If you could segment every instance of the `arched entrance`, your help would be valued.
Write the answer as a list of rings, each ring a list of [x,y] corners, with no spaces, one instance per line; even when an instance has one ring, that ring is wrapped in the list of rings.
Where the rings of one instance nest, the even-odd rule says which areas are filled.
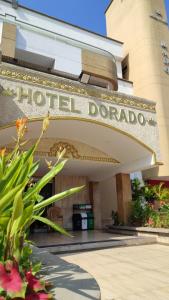
[[[132,172],[149,168],[154,165],[155,156],[152,150],[134,137],[123,131],[104,124],[100,122],[72,117],[64,117],[51,118],[49,127],[42,140],[36,153],[36,158],[40,160],[40,167],[37,176],[42,176],[47,170],[46,159],[54,162],[56,158],[57,149],[63,148],[67,149],[65,155],[68,159],[67,165],[60,175],[58,176],[53,184],[53,192],[57,192],[76,185],[86,185],[86,190],[82,193],[64,201],[59,204],[63,217],[63,224],[65,228],[72,229],[72,209],[74,204],[90,204],[93,206],[95,221],[95,228],[101,228],[111,220],[111,210],[118,211],[121,221],[126,222],[128,216],[129,204],[131,200],[130,180],[129,175]],[[29,121],[27,135],[28,143],[23,147],[28,148],[38,137],[43,122],[38,119]],[[15,135],[15,129],[13,125],[1,128],[0,135],[1,145],[6,146],[9,150],[13,147],[13,143],[10,138]]]

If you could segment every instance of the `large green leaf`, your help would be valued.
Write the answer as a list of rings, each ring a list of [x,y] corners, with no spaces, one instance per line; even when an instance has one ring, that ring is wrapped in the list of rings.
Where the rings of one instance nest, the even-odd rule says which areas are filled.
[[[44,223],[52,228],[57,231],[61,233],[70,237],[72,236],[63,228],[57,224],[56,224],[49,220],[49,219],[38,216],[35,216],[34,214],[33,219],[34,219]]]
[[[24,166],[21,171],[17,179],[16,184],[18,184],[22,183],[25,179],[29,177],[30,179],[30,171],[32,167],[33,163],[33,157],[31,157],[27,160],[28,161],[24,163]]]
[[[23,211],[23,207],[22,192],[22,188],[16,195],[14,199],[13,208],[12,217],[12,221],[16,220],[16,219],[22,215]]]
[[[34,194],[38,192],[39,193],[44,186],[53,178],[62,170],[67,160],[64,160],[55,166],[41,179],[31,188],[25,193],[24,200],[26,201],[31,198]]]
[[[1,216],[0,219],[0,227],[4,230],[2,231],[6,231],[7,226],[10,219],[10,217]]]
[[[33,211],[33,204],[30,205],[24,209],[19,225],[19,229],[22,230],[24,230],[25,227],[26,229],[28,224],[29,225],[31,223]]]
[[[35,143],[29,150],[24,153],[25,154],[24,157],[24,162],[28,162],[27,161],[31,156],[33,156],[34,153],[36,149],[37,145],[37,143]]]
[[[26,184],[22,183],[24,184],[21,184],[12,189],[0,199],[0,215],[4,210],[5,212],[5,209],[11,205],[14,200],[14,198],[17,192],[21,190],[23,190],[23,186]]]
[[[38,169],[39,167],[39,161],[37,161],[34,163],[33,164],[31,167],[31,169],[29,173],[29,177],[31,178]]]
[[[4,169],[5,163],[4,164],[5,159],[4,156],[0,156],[0,181],[1,179],[4,174],[4,171],[5,167]]]
[[[74,194],[81,191],[84,187],[85,186],[80,186],[82,187],[78,187],[72,188],[68,190],[55,195],[39,203],[34,206],[34,211],[40,210],[41,209],[55,202],[65,198]]]
[[[12,216],[11,231],[10,236],[12,237],[15,233],[16,235],[20,226],[19,225],[22,218],[23,212],[23,203],[22,194],[22,190],[20,190],[16,195],[14,199],[13,208]]]
[[[21,169],[23,161],[22,158],[19,158],[14,161],[13,161],[8,169],[6,174],[2,180],[0,182],[0,192],[1,196],[3,191],[3,193],[8,189],[6,188],[10,188],[10,190],[13,186],[13,184],[17,178]]]

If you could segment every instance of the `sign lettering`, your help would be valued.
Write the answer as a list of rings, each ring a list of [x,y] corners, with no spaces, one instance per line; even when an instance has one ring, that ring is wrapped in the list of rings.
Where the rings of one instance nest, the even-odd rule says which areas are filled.
[[[49,92],[45,92],[38,90],[34,90],[30,88],[17,87],[16,92],[16,96],[15,101],[18,101],[19,103],[31,105],[31,106],[35,105],[40,108],[41,107],[47,106],[49,110],[57,110],[68,113],[81,114],[83,111],[83,109],[78,107],[78,103],[76,103],[76,99],[70,96],[61,95],[56,93]],[[94,118],[99,117],[106,120],[114,120],[119,122],[123,122],[134,125],[137,124],[144,126],[147,124],[152,125],[152,120],[147,120],[143,113],[138,113],[126,108],[127,109],[121,108],[117,108],[112,105],[107,105],[107,103],[101,103],[88,100],[87,104],[88,110],[88,116]]]

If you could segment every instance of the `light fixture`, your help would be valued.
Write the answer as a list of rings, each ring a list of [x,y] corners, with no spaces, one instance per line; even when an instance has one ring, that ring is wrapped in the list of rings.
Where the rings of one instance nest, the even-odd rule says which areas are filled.
[[[89,82],[90,76],[89,74],[82,73],[81,78],[81,80],[79,80],[83,83],[86,84]]]

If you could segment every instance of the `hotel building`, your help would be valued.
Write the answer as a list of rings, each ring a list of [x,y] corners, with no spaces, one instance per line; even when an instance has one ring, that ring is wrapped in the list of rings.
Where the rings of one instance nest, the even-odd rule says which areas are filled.
[[[135,172],[139,172],[146,179],[168,179],[169,149],[168,111],[169,77],[169,59],[168,55],[169,37],[164,5],[162,0],[138,0],[112,1],[106,12],[108,37],[100,35],[19,5],[16,1],[6,1],[0,0],[0,147],[5,146],[9,151],[14,145],[12,138],[15,134],[15,120],[24,117],[29,119],[27,137],[29,141],[25,149],[34,143],[39,134],[43,119],[49,111],[50,117],[50,125],[42,140],[36,153],[36,158],[40,160],[40,167],[36,177],[41,177],[47,170],[46,160],[55,161],[58,150],[65,149],[68,161],[63,171],[51,184],[51,190],[46,192],[56,193],[73,186],[86,185],[84,191],[70,198],[60,201],[57,205],[63,217],[63,226],[68,229],[72,229],[72,222],[73,204],[90,204],[93,208],[95,223],[95,228],[102,228],[112,222],[111,217],[112,211],[117,211],[121,223],[127,223],[132,199],[130,177]]]

